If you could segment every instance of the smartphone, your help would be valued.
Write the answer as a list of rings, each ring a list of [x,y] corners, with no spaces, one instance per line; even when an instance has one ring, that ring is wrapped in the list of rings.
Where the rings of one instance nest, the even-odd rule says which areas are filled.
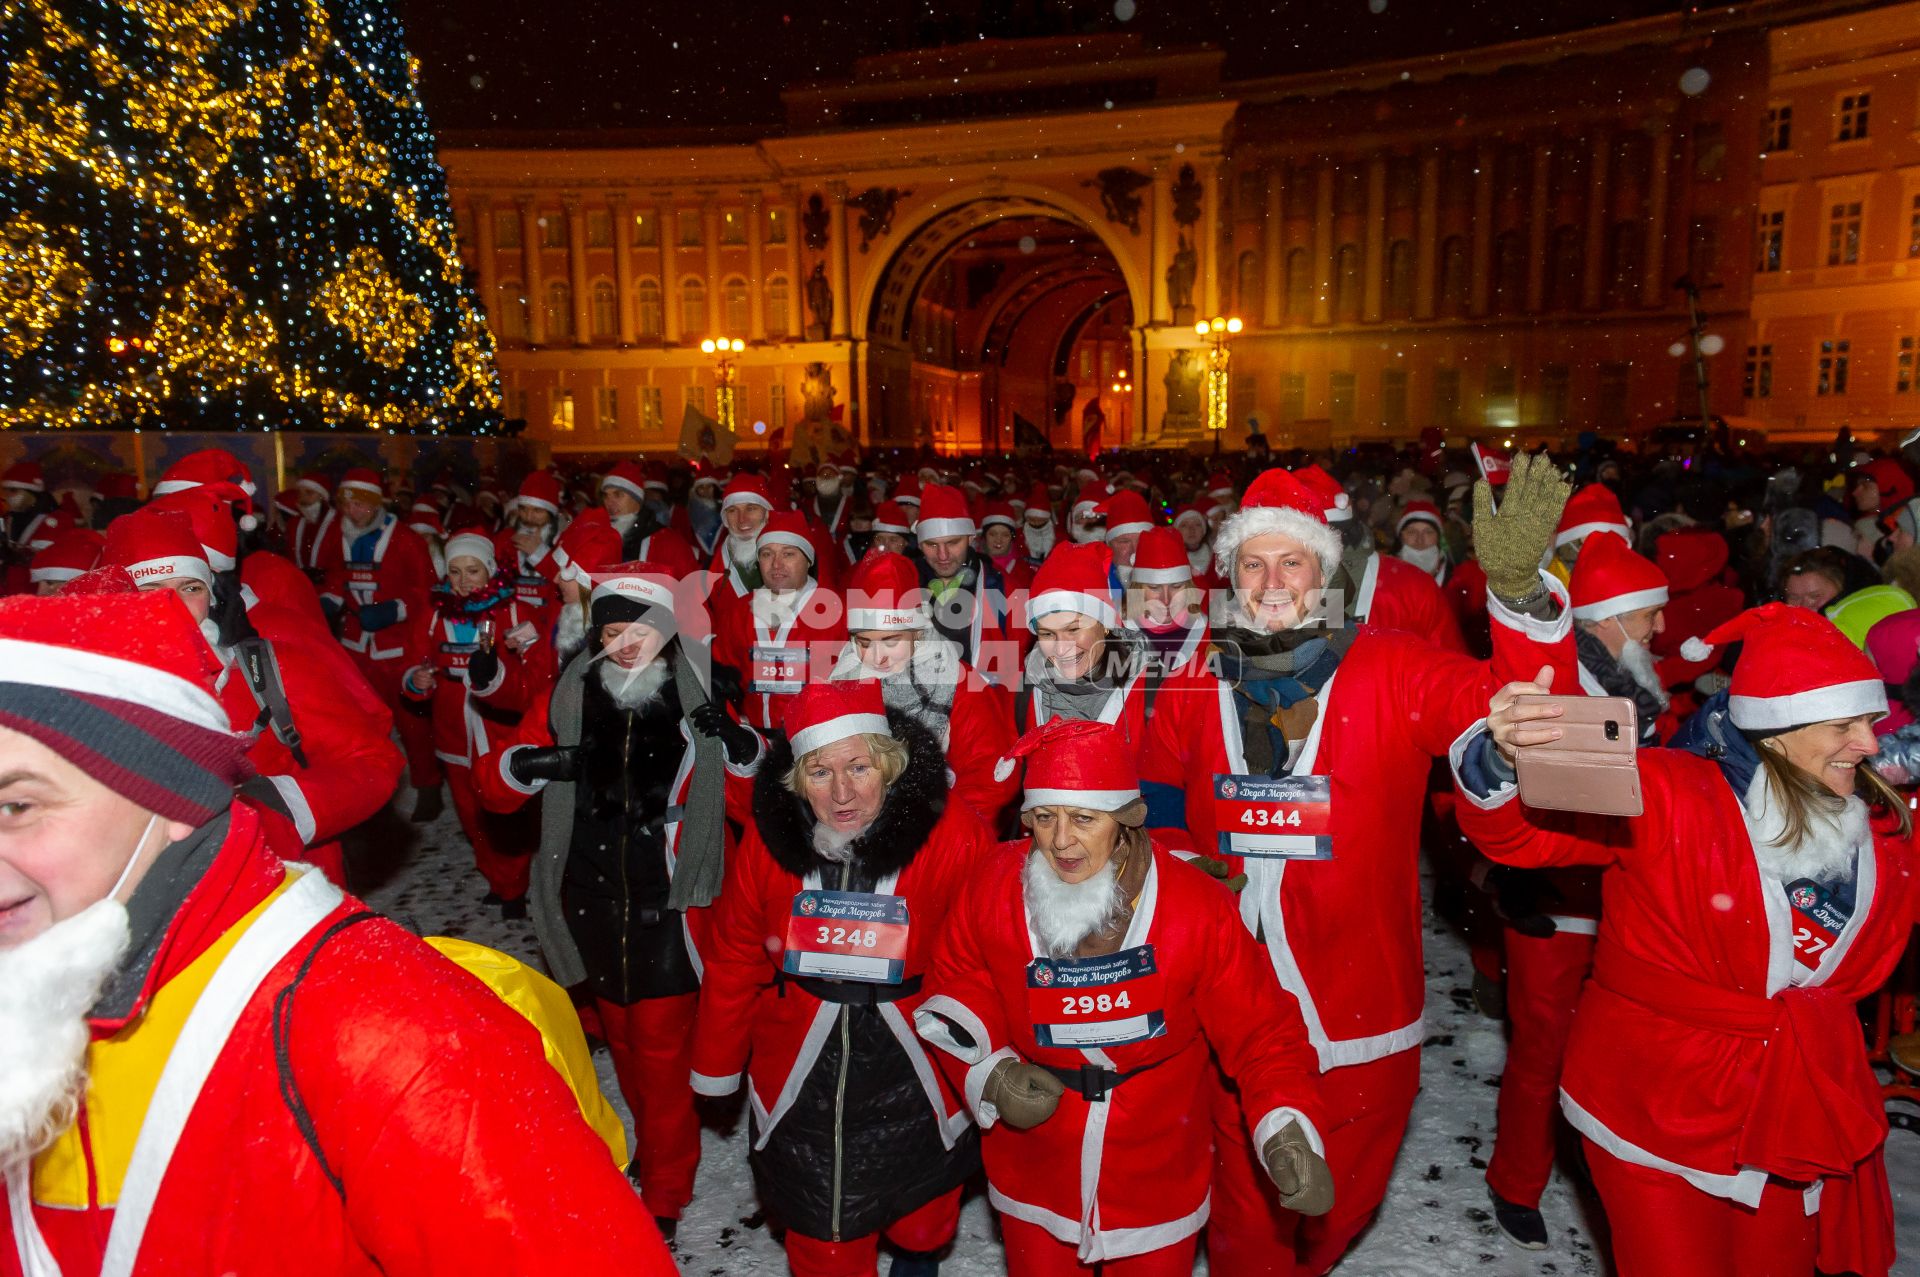
[[[1637,766],[1638,725],[1635,704],[1630,698],[1548,695],[1518,697],[1518,705],[1558,705],[1564,713],[1551,724],[1563,732],[1559,739],[1515,750],[1520,800],[1533,808],[1605,815],[1637,816],[1643,813],[1643,800]]]

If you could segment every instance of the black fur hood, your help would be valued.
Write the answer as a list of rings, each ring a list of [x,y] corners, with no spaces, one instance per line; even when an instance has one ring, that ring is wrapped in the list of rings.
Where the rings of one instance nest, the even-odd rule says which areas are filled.
[[[890,708],[887,714],[892,736],[907,748],[910,757],[905,772],[890,786],[875,822],[852,844],[855,873],[862,878],[876,881],[909,866],[946,810],[949,788],[945,758],[937,740],[923,725]],[[811,835],[817,821],[803,798],[787,789],[781,780],[795,763],[789,743],[782,737],[770,743],[753,785],[754,824],[776,865],[798,877],[831,868],[814,849]]]

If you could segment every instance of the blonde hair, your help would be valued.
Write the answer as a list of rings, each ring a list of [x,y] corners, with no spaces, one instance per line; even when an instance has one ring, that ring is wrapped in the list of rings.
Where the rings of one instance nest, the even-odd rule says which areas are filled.
[[[907,747],[895,738],[877,733],[860,733],[881,776],[883,785],[888,788],[904,773],[910,757]],[[781,778],[781,783],[790,791],[798,795],[803,794],[802,775],[812,760],[828,746],[822,746],[798,758]]]

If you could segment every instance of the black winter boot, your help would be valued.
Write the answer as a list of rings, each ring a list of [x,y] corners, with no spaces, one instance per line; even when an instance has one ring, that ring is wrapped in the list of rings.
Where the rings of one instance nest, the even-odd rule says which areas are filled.
[[[940,1266],[939,1252],[917,1252],[899,1251],[892,1256],[887,1277],[938,1277]]]
[[[1505,1200],[1489,1186],[1488,1190],[1496,1222],[1514,1244],[1528,1250],[1544,1250],[1548,1247],[1549,1235],[1541,1212],[1536,1208],[1524,1206]]]
[[[410,819],[412,823],[419,824],[429,823],[440,817],[444,810],[444,802],[441,788],[437,785],[430,789],[416,790],[416,801]]]

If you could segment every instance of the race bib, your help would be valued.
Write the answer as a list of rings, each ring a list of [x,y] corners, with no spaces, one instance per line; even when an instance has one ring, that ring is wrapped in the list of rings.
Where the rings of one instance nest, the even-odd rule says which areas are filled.
[[[544,605],[547,600],[547,582],[542,576],[528,573],[516,575],[516,598],[521,602],[538,606]]]
[[[1220,852],[1244,856],[1322,860],[1332,859],[1330,778],[1323,775],[1272,777],[1217,773],[1214,778],[1214,812]]]
[[[1836,901],[1829,890],[1811,879],[1800,879],[1788,885],[1786,889],[1793,911],[1793,948],[1796,961],[1809,970],[1816,970],[1824,954],[1833,946],[1851,918],[1851,911]]]
[[[772,694],[791,695],[805,687],[808,667],[808,655],[805,647],[755,644],[751,650],[750,690],[757,694]]]
[[[909,907],[902,896],[820,890],[805,890],[794,896],[781,968],[790,975],[870,983],[897,984],[902,981],[910,927]]]
[[[1103,957],[1072,959],[1036,959],[1027,967],[1027,994],[1030,1017],[1039,1046],[1077,1048],[1125,1045],[1165,1035],[1164,979],[1157,969],[1153,946],[1148,944]]]
[[[364,606],[373,603],[378,586],[377,575],[378,563],[369,561],[349,561],[346,566],[348,587],[358,605]]]

